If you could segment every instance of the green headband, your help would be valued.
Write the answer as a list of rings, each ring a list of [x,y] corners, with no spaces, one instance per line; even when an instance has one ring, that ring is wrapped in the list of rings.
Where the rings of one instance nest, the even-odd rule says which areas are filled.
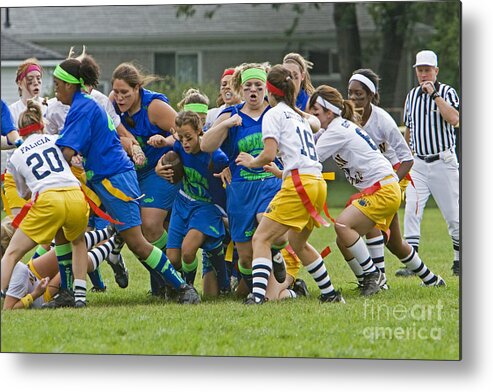
[[[203,113],[207,114],[208,110],[208,105],[200,103],[192,103],[188,104],[185,104],[184,106],[184,110],[187,111],[191,111],[197,113]]]
[[[59,65],[57,65],[54,71],[53,76],[67,83],[72,84],[80,84],[82,89],[86,90],[83,79],[81,78],[78,79],[66,71]]]
[[[247,81],[251,79],[258,79],[264,82],[265,83],[267,79],[267,74],[264,69],[254,68],[249,68],[241,73],[241,84],[243,84]]]

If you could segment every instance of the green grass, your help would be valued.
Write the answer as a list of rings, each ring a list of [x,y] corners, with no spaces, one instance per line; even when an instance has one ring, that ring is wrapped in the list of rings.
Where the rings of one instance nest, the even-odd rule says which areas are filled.
[[[459,360],[459,279],[452,276],[450,268],[453,257],[451,242],[444,222],[438,209],[427,207],[422,228],[421,257],[435,273],[439,274],[447,281],[447,288],[421,288],[419,278],[395,278],[394,273],[401,266],[396,258],[386,253],[387,268],[390,290],[365,299],[352,290],[354,278],[335,245],[334,228],[318,229],[312,234],[311,242],[319,251],[329,243],[333,252],[325,260],[334,285],[343,291],[347,304],[318,304],[318,289],[313,281],[303,269],[300,275],[308,284],[312,297],[269,303],[262,306],[248,307],[233,298],[204,301],[199,306],[183,306],[163,302],[146,294],[149,287],[148,273],[125,248],[124,253],[130,273],[130,286],[123,291],[114,284],[111,270],[106,264],[101,267],[108,289],[106,293],[88,293],[88,308],[79,309],[1,311],[1,352],[185,355],[353,358],[390,358]],[[329,204],[332,215],[337,216],[341,208],[334,208]],[[346,196],[335,190],[329,196],[337,194],[339,201]],[[197,277],[196,285],[200,292],[201,285]]]

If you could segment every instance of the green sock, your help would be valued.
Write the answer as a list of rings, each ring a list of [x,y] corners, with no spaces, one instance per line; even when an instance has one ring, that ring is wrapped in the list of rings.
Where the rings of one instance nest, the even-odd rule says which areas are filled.
[[[172,285],[175,289],[176,288],[180,287],[184,282],[167,258],[165,254],[161,250],[156,247],[154,247],[151,253],[148,257],[144,262],[153,269],[160,273],[164,277],[165,281]]]
[[[73,289],[73,283],[72,260],[72,247],[71,243],[60,245],[55,245],[55,252],[57,259],[59,267],[61,282],[61,288],[66,289]]]
[[[32,257],[32,259],[35,259],[44,254],[48,252],[42,245],[38,245],[35,252]]]
[[[193,285],[195,278],[198,266],[198,259],[196,256],[194,260],[192,263],[188,264],[183,261],[182,262],[182,270],[183,270],[186,283]]]
[[[154,246],[162,250],[166,247],[167,243],[168,234],[167,234],[166,230],[164,230],[162,236],[157,240],[151,243],[154,245]]]

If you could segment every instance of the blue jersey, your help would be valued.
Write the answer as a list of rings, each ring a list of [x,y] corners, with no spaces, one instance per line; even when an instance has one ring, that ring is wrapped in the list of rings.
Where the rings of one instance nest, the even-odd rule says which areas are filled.
[[[164,94],[153,92],[142,87],[140,90],[141,103],[141,107],[139,111],[131,116],[127,113],[120,113],[118,106],[114,104],[116,112],[120,114],[122,122],[127,130],[133,134],[141,147],[146,157],[146,161],[143,167],[136,168],[139,175],[155,170],[154,169],[159,159],[167,152],[171,150],[171,147],[155,148],[146,143],[152,135],[160,134],[166,137],[170,135],[170,132],[163,130],[156,125],[151,124],[148,114],[148,108],[152,101],[157,99],[169,104],[168,98]],[[132,125],[129,124],[129,118]]]
[[[225,192],[222,186],[221,180],[213,176],[214,173],[220,173],[224,168],[228,166],[228,159],[224,153],[219,148],[212,153],[200,152],[194,154],[190,154],[185,152],[181,143],[177,140],[173,146],[173,150],[178,153],[184,168],[185,175],[182,181],[181,188],[187,195],[196,200],[222,205],[226,204],[220,200],[225,198]]]
[[[229,129],[228,135],[221,146],[221,148],[228,157],[233,182],[242,181],[253,181],[273,177],[273,174],[266,172],[261,168],[250,169],[235,163],[236,158],[240,152],[244,152],[248,153],[254,157],[258,156],[264,148],[262,137],[262,123],[263,117],[270,107],[267,107],[258,120],[255,120],[241,111],[245,103],[240,104],[226,108],[221,114],[226,113],[237,114],[241,116],[242,120],[242,125],[233,127]]]
[[[17,129],[14,123],[14,121],[11,113],[8,107],[8,106],[2,98],[1,103],[2,106],[1,111],[1,135],[4,136]]]
[[[91,96],[78,91],[74,94],[71,106],[66,118],[64,126],[56,143],[60,148],[69,147],[83,156],[83,164],[88,180],[98,182],[104,179],[133,169],[133,164],[123,149],[111,117],[107,113]]]
[[[306,91],[302,88],[301,88],[296,100],[296,107],[303,111],[305,111],[306,107],[310,97]]]

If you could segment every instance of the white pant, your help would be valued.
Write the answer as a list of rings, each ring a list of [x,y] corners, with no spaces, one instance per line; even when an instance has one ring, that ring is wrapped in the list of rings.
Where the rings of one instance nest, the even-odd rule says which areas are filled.
[[[404,224],[404,236],[408,241],[410,245],[418,246],[420,237],[420,226],[426,204],[431,193],[435,200],[443,216],[447,223],[449,235],[451,236],[454,243],[454,248],[459,246],[459,231],[460,227],[459,214],[459,177],[458,162],[454,153],[446,161],[442,158],[430,163],[427,163],[419,158],[415,157],[414,164],[410,172],[415,186],[414,188],[410,183],[406,190],[406,198]]]

